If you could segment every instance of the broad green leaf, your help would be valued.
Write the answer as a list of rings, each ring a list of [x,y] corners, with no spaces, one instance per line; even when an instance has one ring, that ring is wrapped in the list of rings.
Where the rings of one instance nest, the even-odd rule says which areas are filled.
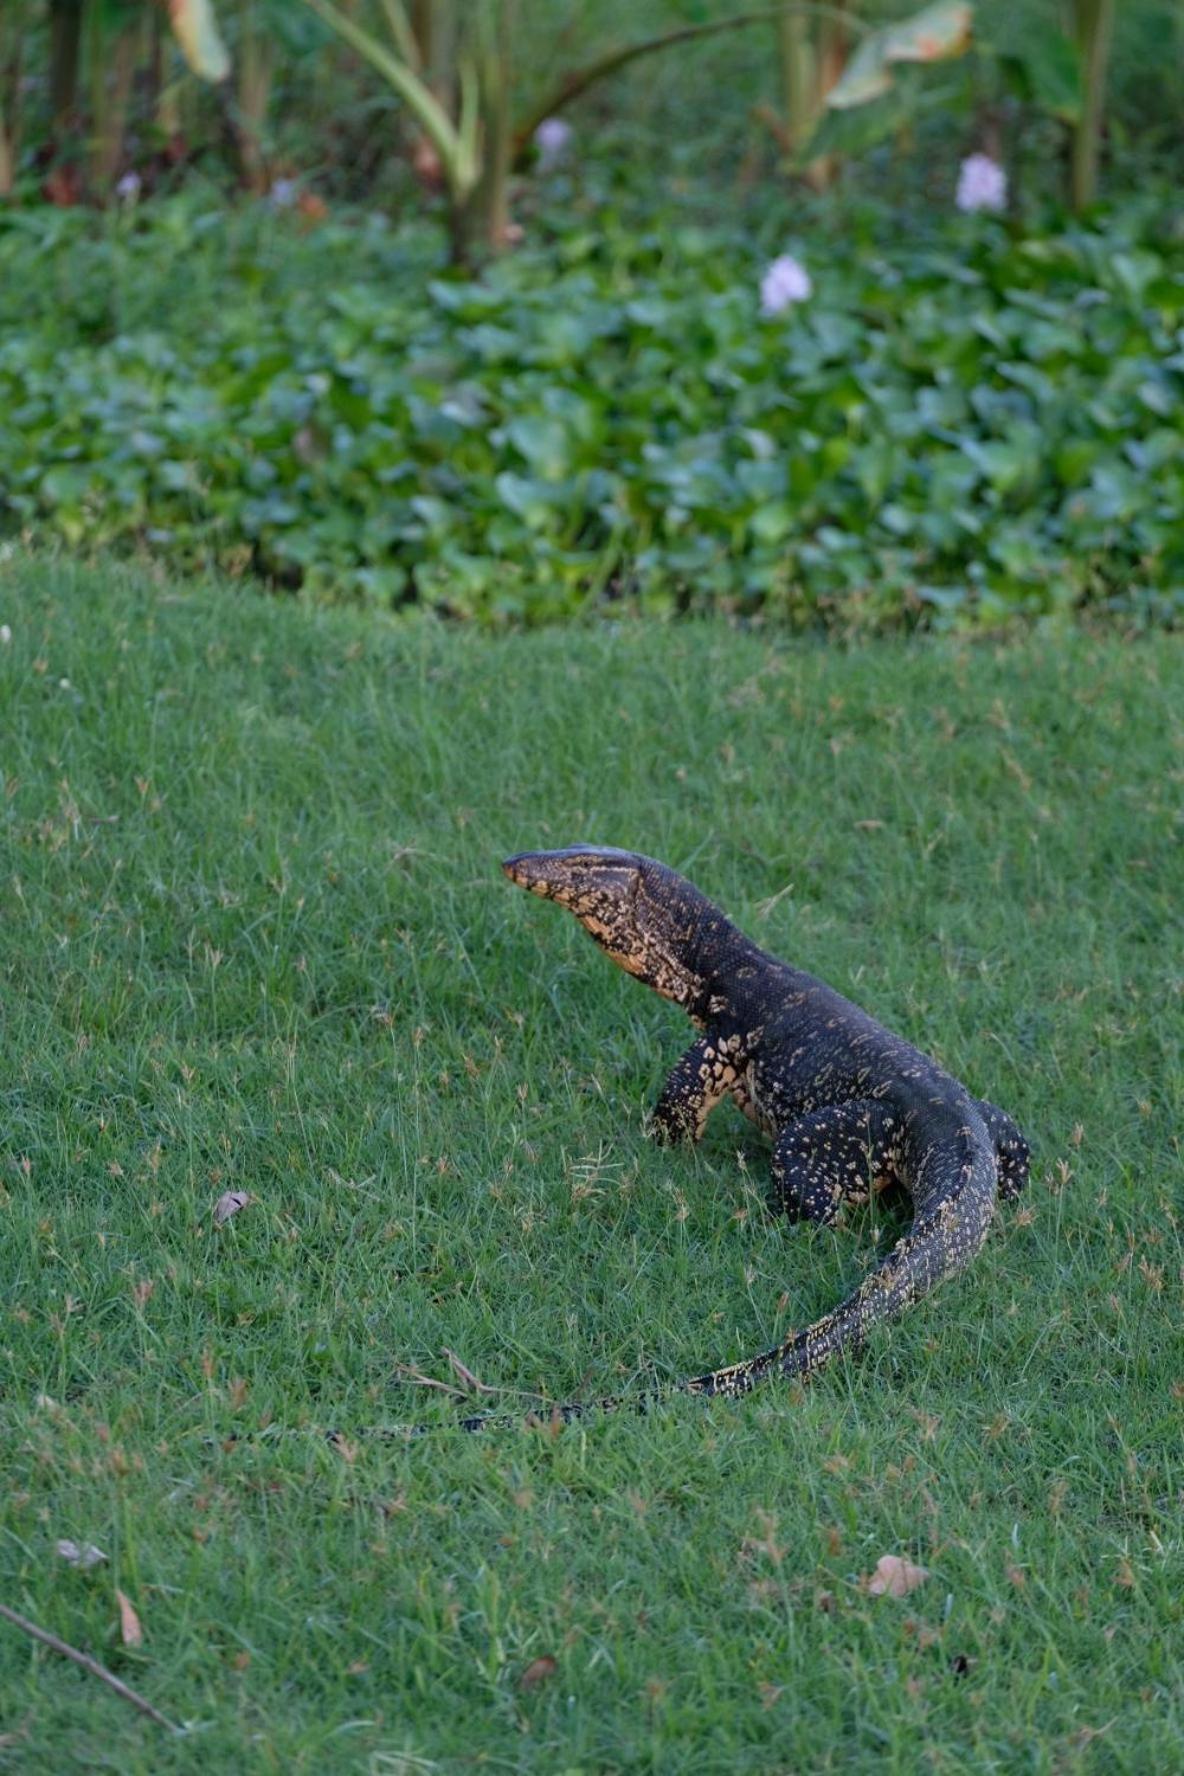
[[[1052,27],[1028,31],[999,55],[999,60],[1005,72],[1013,76],[1021,96],[1048,114],[1064,122],[1075,123],[1080,117],[1082,94],[1079,60],[1073,43],[1066,34]]]
[[[914,114],[916,91],[907,78],[889,84],[868,102],[856,101],[843,108],[826,111],[800,157],[805,162],[814,156],[834,153],[844,157],[857,156],[894,135]]]
[[[552,490],[537,481],[507,470],[496,476],[495,485],[497,494],[502,503],[532,530],[542,530],[550,524],[552,513]]]
[[[1162,272],[1163,264],[1158,254],[1142,251],[1113,253],[1109,262],[1109,269],[1113,280],[1123,292],[1137,302],[1141,300],[1148,283]]]
[[[508,436],[511,442],[527,461],[536,474],[546,481],[557,481],[562,479],[570,468],[570,445],[567,430],[558,419],[536,415],[523,415],[513,420],[508,427]]]
[[[795,515],[791,507],[784,502],[772,502],[756,509],[750,517],[749,524],[753,536],[759,542],[773,545],[780,542],[794,529]]]

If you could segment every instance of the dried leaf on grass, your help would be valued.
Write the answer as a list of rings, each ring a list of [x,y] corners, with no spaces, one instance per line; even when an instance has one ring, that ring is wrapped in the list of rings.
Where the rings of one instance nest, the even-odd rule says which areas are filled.
[[[554,1676],[557,1670],[557,1661],[552,1655],[542,1655],[531,1662],[523,1671],[518,1679],[519,1687],[530,1688]]]
[[[227,1191],[218,1199],[213,1211],[215,1226],[221,1226],[255,1200],[248,1191]]]
[[[55,1550],[59,1556],[69,1564],[84,1571],[108,1559],[105,1553],[95,1545],[89,1543],[79,1544],[69,1538],[56,1541]]]
[[[913,1564],[903,1557],[895,1555],[885,1555],[878,1560],[875,1572],[867,1578],[867,1591],[870,1596],[885,1595],[900,1598],[907,1596],[925,1582],[930,1577],[929,1570]]]
[[[120,1614],[120,1636],[124,1647],[140,1647],[143,1643],[143,1630],[137,1613],[131,1602],[123,1591],[117,1588],[115,1592]]]

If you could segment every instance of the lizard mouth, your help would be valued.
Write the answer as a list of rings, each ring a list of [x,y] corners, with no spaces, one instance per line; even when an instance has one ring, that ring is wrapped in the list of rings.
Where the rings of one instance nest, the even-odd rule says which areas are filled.
[[[521,853],[504,860],[501,867],[508,879],[518,887],[544,895],[548,893],[548,872],[546,868],[548,853]]]

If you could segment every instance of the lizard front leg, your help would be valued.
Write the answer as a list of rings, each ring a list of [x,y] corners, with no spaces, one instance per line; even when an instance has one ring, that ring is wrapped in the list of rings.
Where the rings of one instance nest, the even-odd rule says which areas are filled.
[[[741,1063],[733,1038],[720,1039],[705,1033],[690,1047],[670,1073],[653,1113],[653,1135],[660,1143],[671,1144],[684,1140],[698,1141],[709,1114],[724,1097],[735,1090],[740,1080]]]

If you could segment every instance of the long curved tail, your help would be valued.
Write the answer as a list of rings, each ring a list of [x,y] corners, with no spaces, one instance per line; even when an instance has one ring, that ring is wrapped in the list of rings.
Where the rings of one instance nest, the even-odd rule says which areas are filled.
[[[972,1260],[984,1242],[997,1200],[997,1165],[994,1145],[978,1116],[926,1146],[913,1171],[914,1218],[910,1228],[850,1296],[823,1318],[758,1356],[689,1379],[670,1388],[541,1408],[529,1414],[484,1414],[461,1420],[456,1428],[472,1433],[516,1428],[532,1424],[569,1423],[593,1414],[632,1410],[643,1414],[663,1401],[683,1395],[740,1397],[773,1377],[806,1379],[840,1352],[857,1350],[874,1327],[893,1320]],[[386,1435],[416,1437],[439,1427],[396,1427]]]
[[[912,1226],[846,1300],[816,1323],[754,1358],[698,1376],[684,1384],[686,1391],[704,1395],[740,1396],[770,1377],[806,1378],[840,1352],[857,1349],[874,1327],[896,1319],[941,1282],[966,1266],[982,1247],[997,1200],[997,1165],[993,1146],[984,1131],[968,1126],[929,1148],[919,1166],[913,1189],[915,1209]]]

